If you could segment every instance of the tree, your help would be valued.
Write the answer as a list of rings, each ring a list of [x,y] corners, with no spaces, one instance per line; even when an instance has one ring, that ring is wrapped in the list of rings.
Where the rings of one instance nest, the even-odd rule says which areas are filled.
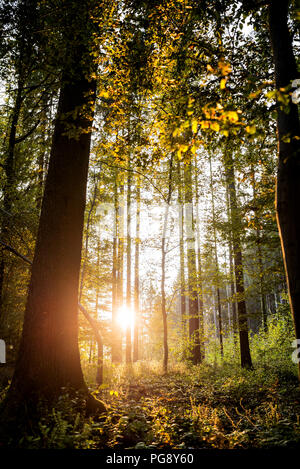
[[[297,106],[288,95],[285,109],[279,101],[281,91],[287,92],[290,88],[292,81],[299,77],[293,50],[292,41],[288,26],[288,14],[289,0],[278,2],[271,0],[269,6],[269,29],[273,54],[275,73],[275,81],[278,101],[277,112],[278,150],[279,154],[276,191],[276,213],[288,286],[289,298],[295,326],[296,337],[300,338],[300,221],[298,215],[298,210],[300,194],[300,168],[299,164],[300,150],[300,126]],[[300,362],[299,364],[299,378],[300,376]]]
[[[186,225],[187,247],[188,286],[189,322],[189,337],[191,342],[192,352],[192,360],[194,364],[201,363],[200,330],[198,304],[197,279],[195,242],[195,220],[193,210],[193,196],[192,173],[192,163],[190,155],[188,155],[184,171],[185,193],[185,212],[186,210],[185,219]]]
[[[22,338],[14,376],[4,404],[3,419],[18,409],[21,413],[30,408],[36,409],[41,398],[52,403],[67,387],[71,392],[82,391],[90,407],[96,402],[89,394],[83,378],[80,362],[78,343],[78,288],[82,238],[91,132],[92,110],[95,99],[95,81],[91,77],[94,70],[94,64],[91,54],[93,26],[90,9],[94,2],[85,2],[81,5],[71,0],[64,2],[66,27],[61,31],[65,40],[65,57],[60,95],[52,144],[48,173],[47,175],[25,314]],[[99,410],[104,410],[104,405],[98,402]]]
[[[235,278],[237,299],[238,326],[239,330],[240,346],[240,352],[241,366],[247,368],[252,368],[252,363],[250,351],[248,329],[244,282],[243,261],[241,241],[241,221],[238,206],[236,193],[234,169],[234,163],[230,149],[227,149],[224,159],[225,171],[229,197],[230,213],[232,229],[232,240]]]

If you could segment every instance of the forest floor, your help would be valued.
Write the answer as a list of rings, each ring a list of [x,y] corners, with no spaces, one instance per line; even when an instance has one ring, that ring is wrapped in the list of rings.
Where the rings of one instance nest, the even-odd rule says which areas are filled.
[[[68,398],[62,399],[55,410],[40,423],[38,432],[33,435],[25,435],[19,447],[44,448],[136,449],[151,448],[178,449],[191,448],[199,449],[295,448],[300,446],[300,392],[296,374],[264,365],[252,371],[242,370],[229,364],[221,366],[203,365],[197,367],[180,364],[173,366],[167,375],[163,375],[158,364],[139,363],[130,368],[122,366],[111,369],[105,384],[93,391],[94,395],[106,403],[108,410],[107,414],[97,419],[84,418],[71,407]],[[88,382],[95,373],[91,366],[86,374]]]

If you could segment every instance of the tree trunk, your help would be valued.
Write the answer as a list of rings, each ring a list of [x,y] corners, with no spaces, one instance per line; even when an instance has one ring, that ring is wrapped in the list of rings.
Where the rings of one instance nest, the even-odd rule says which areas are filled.
[[[167,373],[168,367],[168,357],[169,353],[168,344],[168,329],[167,316],[166,305],[165,282],[165,275],[166,253],[166,234],[168,221],[169,211],[169,205],[171,200],[172,192],[172,182],[173,160],[173,154],[170,160],[169,173],[169,177],[168,192],[165,210],[163,223],[163,227],[161,247],[162,260],[161,261],[161,306],[163,325],[163,369],[164,373]]]
[[[185,220],[186,226],[187,248],[188,283],[189,301],[189,337],[191,342],[192,364],[197,364],[201,362],[201,355],[199,335],[199,318],[198,305],[197,282],[196,257],[195,248],[195,235],[193,209],[192,169],[192,164],[190,159],[186,165],[184,170],[185,182]]]
[[[118,209],[118,232],[117,255],[117,274],[116,285],[117,307],[119,309],[123,307],[124,297],[123,287],[124,273],[124,179],[123,181],[124,175],[120,173],[120,187]],[[116,330],[117,335],[112,339],[116,341],[117,346],[114,350],[114,356],[112,356],[113,362],[118,363],[122,363],[122,332],[118,324]]]
[[[162,258],[161,265],[161,305],[163,325],[163,352],[164,350],[163,359],[163,369],[164,373],[167,373],[168,363],[168,331],[167,316],[166,305],[165,282],[165,271],[166,251],[165,247],[166,241],[165,239],[168,219],[169,205],[170,204],[166,204],[163,226],[163,231],[161,249]]]
[[[261,231],[259,226],[259,222],[256,211],[257,207],[256,200],[256,189],[255,172],[252,166],[252,177],[253,197],[254,209],[255,207],[254,216],[255,220],[256,240],[258,263],[259,272],[258,270],[259,278],[259,283],[261,306],[261,315],[263,328],[266,333],[268,329],[267,322],[267,312],[265,294],[264,290],[263,271],[263,263]]]
[[[277,114],[277,127],[279,158],[278,163],[276,197],[276,213],[287,280],[290,304],[294,320],[296,338],[300,340],[300,219],[298,215],[299,210],[300,190],[300,126],[297,105],[290,101],[288,112],[280,108],[280,103],[278,103]],[[289,32],[287,19],[289,0],[276,1],[272,0],[269,6],[269,27],[275,70],[275,82],[277,90],[288,87],[299,76],[293,51],[292,40]],[[300,362],[299,364],[299,379],[300,377]]]
[[[68,56],[67,67],[64,72],[58,107],[48,172],[45,187],[31,277],[25,313],[23,331],[16,367],[11,386],[6,397],[4,416],[10,411],[16,413],[16,405],[23,411],[32,407],[36,410],[40,397],[51,403],[68,388],[70,392],[82,391],[92,405],[93,401],[89,395],[82,373],[78,343],[78,289],[89,155],[91,131],[91,108],[95,99],[95,83],[88,78],[93,65],[86,32],[89,28],[89,11],[85,5],[76,9],[76,19],[86,27],[75,34],[77,47],[70,41],[67,48]]]
[[[215,260],[216,278],[216,287],[217,299],[218,321],[218,328],[220,347],[221,357],[223,358],[224,353],[223,348],[223,336],[222,317],[222,313],[219,282],[220,281],[219,268],[218,256],[217,243],[216,229],[215,210],[215,206],[213,186],[213,179],[212,172],[211,157],[210,159],[210,182],[211,190],[212,212],[213,235],[214,241]]]
[[[113,255],[112,278],[112,342],[111,355],[112,363],[120,363],[122,360],[122,339],[119,326],[117,321],[118,309],[121,305],[119,299],[122,287],[120,284],[119,271],[121,260],[119,257],[119,247],[118,243],[120,227],[120,209],[118,193],[118,177],[117,171],[115,171],[114,200],[114,224],[113,247]]]
[[[196,226],[197,248],[197,265],[198,269],[197,272],[197,280],[198,300],[199,322],[200,343],[201,361],[203,361],[205,357],[205,352],[204,329],[204,311],[203,288],[202,270],[201,253],[200,225],[199,210],[199,192],[197,171],[197,167],[195,165],[195,175],[196,197]]]
[[[227,211],[227,215],[228,223],[230,224],[229,228],[228,239],[229,261],[229,268],[230,288],[231,304],[232,324],[234,340],[236,344],[236,338],[238,331],[237,307],[236,297],[235,284],[234,272],[233,261],[233,255],[232,236],[231,213],[230,209],[229,194],[229,188],[226,182],[226,195]]]
[[[228,187],[231,221],[231,227],[233,240],[233,251],[234,265],[237,299],[238,324],[239,330],[241,367],[252,368],[252,363],[249,344],[247,314],[245,298],[245,293],[243,271],[243,261],[241,243],[241,221],[237,203],[237,200],[235,184],[234,167],[233,159],[231,153],[228,151],[225,156],[225,166],[226,182]]]
[[[137,180],[136,193],[136,200],[137,204],[136,213],[136,228],[135,251],[135,256],[134,279],[134,310],[135,314],[134,321],[134,334],[133,357],[133,362],[136,362],[139,358],[139,325],[140,317],[139,304],[140,300],[139,298],[140,294],[139,289],[139,259],[140,237],[140,179],[138,176]]]
[[[179,239],[180,261],[180,308],[182,327],[182,336],[184,342],[186,339],[186,303],[185,280],[185,269],[184,236],[184,208],[182,192],[182,183],[181,168],[180,161],[178,161],[177,169],[178,171],[178,203],[179,207],[178,211],[179,225]]]
[[[126,287],[126,303],[128,315],[131,311],[131,250],[131,171],[128,171],[127,188],[127,247],[126,252],[127,264]],[[128,364],[132,363],[132,340],[131,336],[132,332],[132,324],[129,320],[126,329],[126,363]]]

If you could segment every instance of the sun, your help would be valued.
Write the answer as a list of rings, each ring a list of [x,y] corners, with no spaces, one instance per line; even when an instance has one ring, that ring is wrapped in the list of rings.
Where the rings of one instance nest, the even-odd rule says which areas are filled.
[[[117,317],[117,321],[122,328],[124,330],[126,330],[129,326],[131,330],[132,329],[134,324],[134,311],[128,307],[124,305],[118,311]]]

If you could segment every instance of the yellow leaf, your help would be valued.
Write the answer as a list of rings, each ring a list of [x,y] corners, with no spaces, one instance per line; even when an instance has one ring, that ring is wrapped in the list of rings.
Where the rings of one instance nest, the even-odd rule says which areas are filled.
[[[222,79],[221,79],[220,83],[220,87],[221,91],[223,89],[225,89],[227,80],[228,79],[224,78]]]
[[[195,119],[193,119],[192,122],[192,129],[193,133],[196,133],[197,132],[198,124],[197,120]]]
[[[109,97],[109,93],[107,91],[103,90],[100,92],[100,97],[108,98]]]
[[[211,129],[217,132],[218,132],[220,128],[219,123],[215,122],[212,122],[210,125]]]
[[[204,129],[208,129],[209,127],[209,122],[207,121],[201,121],[200,124],[201,124],[201,128]]]
[[[256,130],[256,127],[254,126],[246,126],[246,132],[247,132],[252,135],[255,134]]]
[[[227,114],[228,119],[232,122],[234,123],[238,121],[239,118],[237,112],[233,111],[229,111]]]

